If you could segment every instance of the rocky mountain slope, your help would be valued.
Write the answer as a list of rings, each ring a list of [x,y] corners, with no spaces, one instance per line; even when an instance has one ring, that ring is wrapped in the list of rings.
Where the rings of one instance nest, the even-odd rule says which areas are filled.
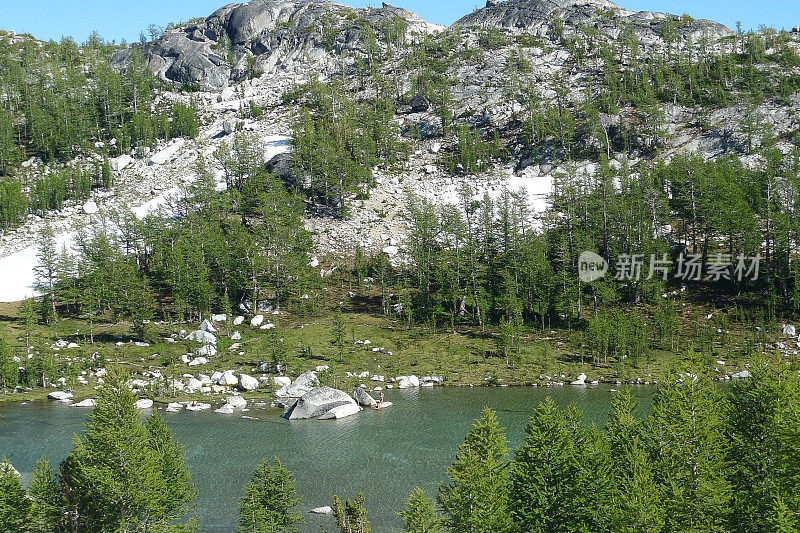
[[[369,35],[382,40],[397,38],[411,43],[423,36],[442,31],[443,27],[428,23],[409,11],[386,4],[380,9],[356,9],[324,0],[285,1],[281,0],[255,0],[246,4],[232,4],[219,9],[203,22],[189,25],[177,31],[168,32],[155,42],[144,45],[143,49],[150,68],[166,80],[179,84],[193,84],[208,90],[219,90],[232,83],[246,79],[249,71],[254,69],[267,75],[292,71],[298,62],[322,70],[336,68],[337,58],[364,51],[369,44]],[[131,59],[133,48],[116,56],[116,65],[123,66]]]
[[[386,4],[381,8],[355,9],[329,1],[257,0],[223,7],[204,20],[165,33],[154,42],[133,45],[115,55],[111,65],[124,71],[139,50],[152,71],[173,87],[172,98],[191,99],[201,107],[204,123],[199,139],[180,146],[163,164],[151,165],[146,159],[119,170],[118,186],[109,198],[97,198],[101,209],[119,204],[139,205],[144,197],[153,197],[191,175],[199,155],[209,156],[218,145],[231,144],[236,123],[266,140],[289,135],[299,108],[282,95],[312,80],[338,84],[353,102],[390,93],[397,102],[394,124],[411,145],[411,153],[399,168],[373,167],[373,186],[367,196],[353,198],[348,218],[309,215],[308,226],[315,231],[319,256],[329,256],[332,263],[351,255],[357,246],[371,252],[387,248],[389,255],[402,257],[409,198],[420,195],[436,202],[458,203],[461,184],[468,184],[477,198],[486,192],[497,197],[505,187],[523,192],[535,213],[543,211],[557,174],[593,173],[603,157],[616,169],[628,165],[634,172],[681,152],[696,153],[706,158],[735,154],[752,166],[762,162],[751,148],[760,141],[745,124],[770,124],[781,153],[793,151],[800,119],[800,95],[791,87],[799,67],[782,65],[775,59],[766,60],[756,68],[773,87],[787,87],[785,94],[743,99],[744,89],[722,82],[724,95],[706,106],[663,95],[672,83],[682,83],[681,65],[707,62],[712,74],[715,58],[746,56],[746,43],[721,24],[674,15],[628,11],[606,0],[493,0],[448,28],[430,24],[406,10]],[[447,157],[458,152],[458,127],[476,128],[485,138],[496,136],[508,155],[481,166],[479,171],[446,166]],[[605,108],[593,109],[592,104],[638,79],[643,66],[656,69],[675,75],[647,105],[632,103],[619,96]],[[800,33],[787,34],[758,36],[769,59],[800,50]],[[36,221],[5,237],[0,255],[29,247]],[[538,116],[550,117],[555,110],[562,119],[537,141],[530,139]],[[63,232],[81,222],[81,214],[54,214]],[[260,119],[241,120],[242,109],[253,103],[266,111]],[[572,129],[568,140],[559,136],[565,126]],[[647,90],[648,82],[639,80],[641,90]]]

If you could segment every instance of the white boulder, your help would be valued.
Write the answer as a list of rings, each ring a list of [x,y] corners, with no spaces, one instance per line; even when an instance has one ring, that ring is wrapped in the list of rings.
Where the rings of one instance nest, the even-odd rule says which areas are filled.
[[[244,321],[245,317],[243,316],[238,316],[234,319],[233,324],[236,326],[241,325]]]
[[[239,380],[233,372],[234,371],[226,371],[220,378],[218,383],[223,386],[236,386],[239,384]]]
[[[239,386],[244,390],[254,390],[258,388],[259,384],[258,380],[255,378],[246,374],[240,374],[239,379]]]
[[[264,315],[258,315],[253,318],[252,318],[250,322],[251,326],[256,327],[260,326],[264,321]]]
[[[227,397],[225,401],[227,405],[230,405],[235,408],[242,409],[247,406],[247,400],[240,396],[231,396]]]
[[[289,377],[285,376],[275,376],[273,379],[274,384],[279,387],[285,387],[291,384],[291,380]]]
[[[210,333],[216,333],[217,329],[213,326],[212,322],[206,319],[201,324],[198,329],[201,331],[204,331]]]
[[[402,389],[420,387],[420,381],[418,377],[414,375],[410,376],[399,376],[395,379],[398,383],[398,388]]]
[[[319,420],[338,419],[344,418],[356,414],[362,410],[360,406],[352,404],[346,404],[335,407],[319,417]]]
[[[217,348],[212,344],[208,344],[203,346],[197,350],[197,354],[201,356],[205,356],[212,357],[217,354]],[[204,363],[197,363],[200,364],[206,364]],[[200,359],[206,359],[201,357]],[[206,362],[207,364],[207,359]]]
[[[571,382],[571,385],[581,386],[586,384],[585,381],[587,379],[587,375],[583,373],[581,373],[576,380]]]
[[[240,332],[238,330],[231,335],[231,340],[237,341],[242,339],[242,336]]]
[[[74,407],[83,407],[88,408],[95,407],[96,405],[96,400],[94,399],[86,399],[82,401],[71,405]]]
[[[48,394],[48,398],[53,400],[64,401],[73,398],[73,394],[69,392],[61,391],[54,391]]]
[[[216,336],[209,332],[201,330],[196,330],[189,334],[185,339],[190,340],[203,344],[216,344],[217,342]]]
[[[135,407],[138,409],[149,409],[153,407],[153,400],[145,398],[139,400],[135,403]]]
[[[93,200],[89,200],[81,207],[84,214],[91,215],[96,214],[99,210],[97,203]]]

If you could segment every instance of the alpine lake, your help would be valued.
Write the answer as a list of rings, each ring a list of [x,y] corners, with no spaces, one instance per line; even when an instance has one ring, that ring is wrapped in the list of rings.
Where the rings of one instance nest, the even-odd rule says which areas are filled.
[[[523,440],[525,427],[535,407],[549,396],[562,407],[574,402],[583,412],[587,423],[602,426],[611,409],[612,389],[608,386],[587,387],[566,385],[551,387],[463,387],[386,390],[386,400],[395,404],[384,410],[368,410],[340,420],[284,420],[280,409],[255,407],[245,414],[223,415],[211,411],[162,413],[177,439],[185,446],[187,463],[199,493],[196,514],[202,517],[201,532],[236,531],[238,519],[238,499],[260,459],[278,457],[295,475],[298,492],[304,497],[299,511],[307,518],[303,531],[318,532],[322,526],[331,533],[336,527],[332,516],[309,514],[310,509],[332,504],[334,493],[345,499],[363,491],[373,532],[402,532],[402,523],[397,514],[415,485],[424,489],[429,498],[434,496],[467,433],[486,405],[495,410],[508,436],[512,452]],[[7,455],[27,483],[38,459],[46,454],[55,466],[72,450],[74,434],[81,434],[89,410],[54,401],[37,401],[26,404],[12,403],[0,404],[0,456]],[[649,412],[655,387],[635,387],[642,414]]]

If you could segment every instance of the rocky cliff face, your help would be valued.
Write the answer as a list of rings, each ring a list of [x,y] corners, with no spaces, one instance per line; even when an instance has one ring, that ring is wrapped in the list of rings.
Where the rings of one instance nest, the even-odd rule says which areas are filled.
[[[219,9],[203,22],[166,33],[156,41],[140,46],[136,45],[118,54],[114,59],[115,66],[122,68],[131,61],[135,50],[141,49],[151,70],[164,79],[178,85],[189,84],[210,90],[220,90],[230,83],[245,79],[251,70],[267,74],[295,69],[298,64],[323,70],[337,68],[337,58],[345,55],[366,54],[373,41],[413,42],[424,36],[442,31],[443,27],[428,23],[409,11],[384,3],[382,8],[355,9],[333,2],[318,0],[255,0],[246,4],[232,4]]]
[[[607,0],[509,0],[502,2],[488,0],[486,7],[463,17],[454,24],[453,28],[500,28],[520,34],[530,34],[544,37],[549,36],[560,26],[567,34],[581,27],[591,27],[613,38],[617,38],[625,28],[631,28],[642,41],[654,43],[660,40],[672,29],[678,39],[693,38],[696,42],[703,38],[713,40],[732,35],[731,31],[723,25],[709,21],[658,13],[628,11]]]

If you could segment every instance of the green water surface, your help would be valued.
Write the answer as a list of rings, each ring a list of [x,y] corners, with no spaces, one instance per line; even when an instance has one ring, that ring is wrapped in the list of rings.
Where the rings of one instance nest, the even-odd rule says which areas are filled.
[[[208,411],[163,414],[176,437],[185,445],[188,465],[199,491],[198,508],[204,533],[236,530],[238,496],[260,459],[278,457],[296,476],[298,488],[305,500],[301,511],[332,503],[333,495],[351,496],[364,491],[373,532],[390,533],[403,531],[396,513],[414,486],[420,486],[433,497],[466,434],[485,405],[496,410],[514,448],[520,443],[532,409],[549,395],[561,406],[574,401],[583,411],[588,422],[602,425],[610,409],[611,390],[606,387],[592,388],[566,386],[549,388],[442,388],[386,391],[386,399],[395,405],[383,411],[368,410],[346,419],[327,421],[288,421],[280,418],[280,410],[257,408],[246,414],[259,420],[246,420],[239,415],[222,415]],[[56,465],[72,448],[72,435],[81,431],[88,410],[48,401],[27,404],[0,404],[0,456],[6,454],[27,482],[38,458],[46,453]],[[334,529],[333,518],[306,514],[305,531],[319,532],[322,525],[331,533]],[[653,390],[644,387],[635,389],[644,409],[648,409]]]

